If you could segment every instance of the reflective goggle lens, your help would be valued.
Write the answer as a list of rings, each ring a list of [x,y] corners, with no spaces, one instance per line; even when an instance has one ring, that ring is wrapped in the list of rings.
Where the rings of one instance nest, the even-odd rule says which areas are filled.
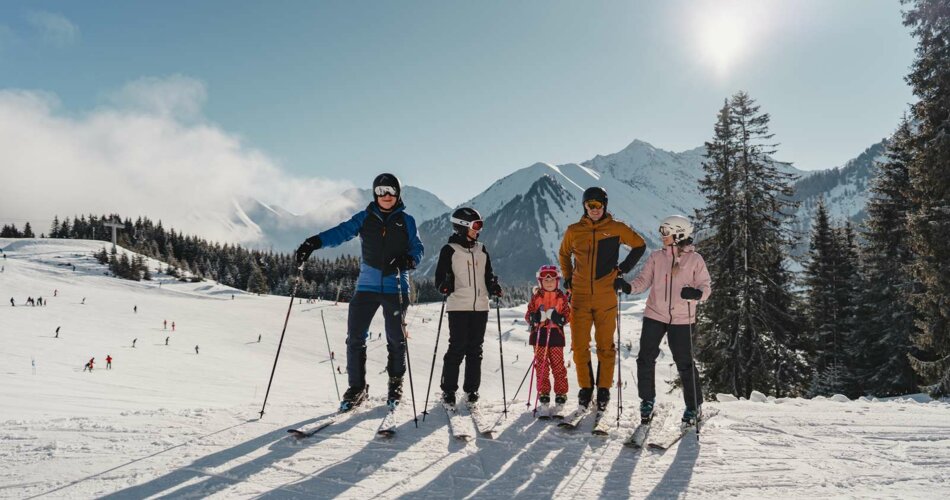
[[[470,227],[476,231],[480,231],[483,227],[483,221],[481,220],[477,220],[472,222]]]
[[[672,229],[666,226],[660,226],[659,231],[662,236],[668,236],[672,233]]]
[[[374,192],[377,197],[381,197],[387,195],[397,196],[397,192],[395,188],[390,186],[377,186],[374,190]]]
[[[541,279],[544,280],[553,280],[557,278],[557,275],[554,273],[547,273],[541,275]]]
[[[604,204],[597,200],[587,200],[589,201],[585,202],[585,206],[590,209],[599,209],[603,208]]]

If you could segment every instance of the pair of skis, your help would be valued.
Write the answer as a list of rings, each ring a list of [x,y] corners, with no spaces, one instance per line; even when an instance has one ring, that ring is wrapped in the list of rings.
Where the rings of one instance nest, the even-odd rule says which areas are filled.
[[[468,421],[460,411],[458,405],[440,404],[446,412],[449,422],[449,430],[452,436],[458,440],[469,441],[473,438],[472,427],[474,427],[475,434],[490,439],[494,438],[494,432],[497,422],[494,424],[489,424],[482,413],[480,407],[476,404],[466,403],[464,406],[471,421],[471,426]]]
[[[661,452],[667,450],[687,436],[696,435],[698,425],[703,425],[706,421],[719,413],[718,409],[714,408],[704,409],[699,416],[697,424],[687,424],[679,421],[675,427],[666,423],[672,418],[671,406],[660,403],[655,409],[652,417],[649,421],[641,423],[624,443],[625,446],[636,449],[640,449],[644,447]],[[650,437],[652,428],[661,429],[659,435]]]
[[[562,421],[558,423],[558,427],[569,430],[575,430],[581,423],[592,411],[590,407],[578,406],[579,407],[564,417]],[[597,436],[607,436],[609,427],[609,419],[605,419],[606,414],[606,410],[597,410],[592,412],[595,414],[591,433]]]

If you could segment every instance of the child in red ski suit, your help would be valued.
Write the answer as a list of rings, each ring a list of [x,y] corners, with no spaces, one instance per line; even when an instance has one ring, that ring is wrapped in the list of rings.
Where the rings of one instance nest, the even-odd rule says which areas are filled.
[[[543,265],[537,273],[539,287],[535,289],[529,302],[525,319],[531,327],[529,344],[535,346],[535,368],[539,398],[539,403],[546,405],[550,403],[551,384],[548,373],[552,372],[554,380],[555,403],[562,406],[566,401],[569,387],[563,356],[565,341],[564,325],[570,321],[571,313],[569,298],[559,289],[560,277],[557,267],[552,265]]]

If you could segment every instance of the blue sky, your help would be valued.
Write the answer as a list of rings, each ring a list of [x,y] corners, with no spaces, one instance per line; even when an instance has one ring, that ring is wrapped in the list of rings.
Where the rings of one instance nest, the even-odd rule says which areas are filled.
[[[391,171],[455,204],[473,196],[501,176],[538,161],[578,162],[620,150],[636,138],[673,151],[695,148],[710,137],[716,112],[725,97],[740,89],[748,90],[771,115],[781,158],[807,170],[839,165],[890,133],[913,96],[903,79],[913,58],[914,41],[902,25],[898,0],[589,2],[543,1],[303,2],[72,2],[16,1],[0,3],[0,90],[23,90],[50,98],[52,118],[82,120],[122,101],[136,82],[173,82],[163,87],[173,121],[185,127],[211,127],[239,140],[242,154],[262,154],[278,171],[296,179],[317,178],[348,181],[365,187],[379,171]]]

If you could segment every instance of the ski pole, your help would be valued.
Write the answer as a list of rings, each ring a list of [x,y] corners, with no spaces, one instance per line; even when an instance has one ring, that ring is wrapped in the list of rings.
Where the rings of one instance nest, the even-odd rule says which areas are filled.
[[[411,366],[411,358],[409,354],[408,340],[408,336],[406,327],[405,312],[403,308],[403,301],[401,287],[403,269],[397,268],[398,273],[397,290],[398,301],[399,301],[401,329],[403,336],[403,342],[410,382],[410,389],[413,408],[415,428],[418,428],[418,417],[416,411],[416,407],[414,395],[414,390]],[[407,273],[407,281],[408,279],[408,271]]]
[[[617,343],[615,351],[615,355],[617,356],[617,365],[618,407],[616,423],[619,429],[622,410],[622,378],[621,355],[620,351],[621,341],[621,293],[619,290],[617,293]]]
[[[260,412],[260,418],[263,417],[266,404],[268,398],[280,353],[282,344],[289,320],[294,298],[302,276],[302,270],[303,264],[301,264],[296,277],[290,298],[290,302],[287,311],[283,328],[279,342],[273,366],[261,411]]]
[[[692,320],[691,303],[687,300],[689,324],[689,336],[690,356],[691,364],[690,368],[692,372],[691,374],[693,381],[692,387],[694,403],[697,413],[696,419],[697,441],[699,441],[700,431],[700,422],[698,388],[699,381],[698,378],[698,369],[696,368],[695,361],[693,358],[693,344],[692,339],[693,333],[692,328],[693,324]]]
[[[427,415],[428,402],[431,388],[431,384],[434,372],[434,366],[436,359],[440,334],[447,297],[447,295],[443,296],[443,297],[437,330],[437,335],[435,341],[435,346],[433,352],[432,360],[429,379],[428,382],[426,396],[423,413],[423,423]]]
[[[332,372],[338,400],[342,399],[340,396],[339,390],[334,363],[334,358],[333,353],[331,349],[326,326],[324,314],[323,309],[320,312],[328,350],[328,354],[330,355],[331,372]]]
[[[499,346],[501,366],[501,371],[503,395],[503,400],[504,408],[503,413],[506,418],[507,416],[507,404],[505,380],[504,363],[502,341],[502,333],[500,317],[500,298],[496,296],[496,312],[499,335]]]
[[[520,394],[520,390],[523,386],[524,381],[527,380],[529,373],[531,373],[532,369],[534,365],[534,360],[532,360],[532,364],[530,365],[529,366],[525,373],[521,382],[515,392],[512,399],[512,403],[516,400],[518,392]]]

